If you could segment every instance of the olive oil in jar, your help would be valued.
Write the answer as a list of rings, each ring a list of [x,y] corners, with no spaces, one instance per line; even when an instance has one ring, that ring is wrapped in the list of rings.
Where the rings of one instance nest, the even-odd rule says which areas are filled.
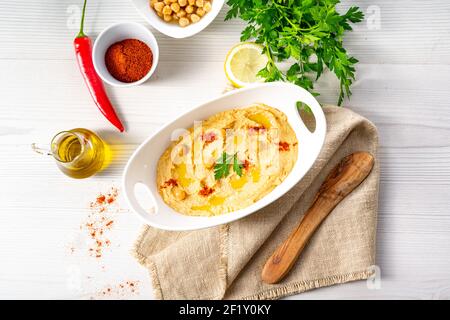
[[[73,135],[68,135],[63,137],[59,143],[59,144],[56,149],[57,154],[57,158],[60,159],[61,162],[66,163],[72,162],[74,160],[81,154],[82,148],[80,141],[77,136]]]
[[[86,178],[95,174],[102,170],[108,165],[111,158],[111,153],[109,148],[103,140],[93,132],[89,130],[80,128],[70,130],[58,133],[52,140],[51,145],[51,153],[56,160],[57,165],[64,174],[73,178]]]

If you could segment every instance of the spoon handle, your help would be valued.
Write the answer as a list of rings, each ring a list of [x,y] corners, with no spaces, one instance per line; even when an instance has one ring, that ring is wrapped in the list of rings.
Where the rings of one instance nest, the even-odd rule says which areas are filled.
[[[362,182],[368,176],[372,169],[374,164],[374,159],[372,155],[366,152],[356,152],[345,157],[341,161],[329,174],[320,188],[312,205],[305,214],[301,221],[290,235],[275,251],[265,264],[262,271],[262,279],[265,283],[272,284],[277,283],[284,278],[293,266],[309,240],[322,222],[343,198],[344,198]]]

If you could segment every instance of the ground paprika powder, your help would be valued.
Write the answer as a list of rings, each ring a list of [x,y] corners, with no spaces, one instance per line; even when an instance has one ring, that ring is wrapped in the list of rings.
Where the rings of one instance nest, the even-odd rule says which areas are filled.
[[[113,77],[122,82],[129,83],[137,81],[145,77],[152,67],[153,59],[153,55],[151,49],[142,41],[135,39],[126,39],[111,45],[106,52],[105,57],[105,63],[108,70]]]

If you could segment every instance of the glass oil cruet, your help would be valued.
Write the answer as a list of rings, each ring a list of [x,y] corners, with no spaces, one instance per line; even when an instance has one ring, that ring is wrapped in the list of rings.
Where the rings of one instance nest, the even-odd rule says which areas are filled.
[[[50,144],[50,148],[41,147],[33,143],[32,147],[35,152],[52,156],[56,160],[56,164],[63,173],[70,177],[80,179],[89,177],[97,173],[103,169],[109,164],[111,156],[110,150],[108,146],[100,137],[90,130],[81,128],[77,128],[70,130],[60,132],[53,137]]]

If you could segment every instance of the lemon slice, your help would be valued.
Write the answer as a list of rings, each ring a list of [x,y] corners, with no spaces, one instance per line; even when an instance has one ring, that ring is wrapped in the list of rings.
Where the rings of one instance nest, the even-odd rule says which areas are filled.
[[[225,73],[228,79],[234,86],[239,88],[255,82],[264,82],[264,79],[258,76],[257,73],[266,66],[268,60],[267,56],[262,54],[263,46],[255,43],[245,42],[246,43],[241,43],[231,48],[226,57],[224,68],[225,69]]]

